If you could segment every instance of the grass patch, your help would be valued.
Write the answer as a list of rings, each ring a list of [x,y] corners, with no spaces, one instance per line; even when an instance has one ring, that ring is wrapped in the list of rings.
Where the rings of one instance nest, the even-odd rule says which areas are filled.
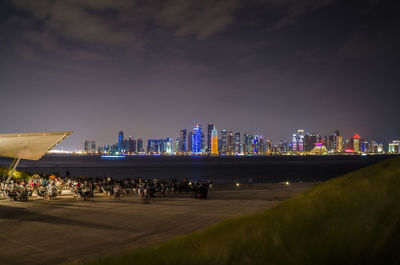
[[[136,249],[122,256],[96,260],[90,265],[155,264],[180,264],[184,265],[195,264],[308,264],[400,264],[400,158],[394,158],[345,175],[318,185],[294,198],[286,201],[264,212],[225,221],[198,232],[162,243],[149,248]]]

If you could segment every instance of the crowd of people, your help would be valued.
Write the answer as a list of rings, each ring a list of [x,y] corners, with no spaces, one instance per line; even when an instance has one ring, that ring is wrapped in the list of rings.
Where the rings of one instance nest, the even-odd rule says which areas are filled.
[[[93,178],[77,177],[70,178],[68,173],[66,177],[57,177],[53,175],[47,176],[40,176],[36,174],[28,180],[20,179],[14,179],[7,183],[4,178],[0,182],[0,195],[6,197],[10,200],[26,201],[30,197],[37,197],[45,199],[54,199],[65,191],[71,192],[77,200],[84,199],[93,199],[96,193],[103,194],[108,198],[119,199],[122,197],[133,196],[144,198],[164,197],[171,196],[178,194],[187,194],[193,198],[202,199],[207,199],[209,190],[214,188],[211,180],[204,184],[200,181],[192,182],[186,178],[182,181],[178,181],[174,179],[168,181],[156,179],[131,178],[119,179],[115,179],[107,177],[97,177]]]

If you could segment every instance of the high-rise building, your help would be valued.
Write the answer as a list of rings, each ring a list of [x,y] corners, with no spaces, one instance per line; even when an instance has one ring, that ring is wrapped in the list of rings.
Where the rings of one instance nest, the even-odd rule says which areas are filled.
[[[273,145],[272,150],[272,154],[278,154],[279,152],[278,146],[277,145]]]
[[[204,133],[202,131],[201,136],[201,153],[202,153],[206,152],[205,137]]]
[[[91,141],[91,153],[96,153],[96,145],[95,141]]]
[[[227,154],[233,154],[234,146],[234,142],[233,133],[232,131],[228,131],[227,136]]]
[[[118,152],[122,153],[124,148],[123,146],[124,144],[124,135],[123,131],[120,131],[118,135]]]
[[[84,149],[85,153],[92,154],[96,153],[96,145],[95,141],[91,140],[85,140],[84,143]]]
[[[300,152],[304,152],[304,134],[303,136],[299,136],[298,143],[298,151]]]
[[[136,153],[136,142],[133,138],[132,140],[132,137],[129,137],[128,142],[128,147],[127,149],[128,153],[132,154],[135,153]]]
[[[188,134],[187,141],[187,147],[186,151],[188,152],[192,152],[193,151],[192,140],[193,136],[193,132],[189,132]]]
[[[294,151],[294,152],[298,151],[298,141],[297,136],[298,135],[294,134],[292,136],[292,151]]]
[[[114,144],[113,144],[110,149],[111,154],[117,154],[118,152],[118,143]]]
[[[106,144],[104,146],[103,152],[106,154],[110,154],[111,152],[111,150],[110,145]]]
[[[163,148],[162,153],[167,154],[172,154],[173,152],[173,147],[172,138],[167,138],[163,140]]]
[[[253,140],[254,142],[254,136],[247,133],[246,132],[243,136],[243,153],[246,154],[253,154],[254,152],[254,145]]]
[[[147,153],[152,154],[172,154],[173,150],[172,145],[173,145],[172,140],[172,138],[167,138],[163,139],[148,139]]]
[[[368,150],[370,149],[369,144],[369,142],[367,141],[362,141],[361,144],[361,150],[363,153],[367,153],[369,152]]]
[[[352,138],[351,140],[352,144],[352,148],[355,153],[359,153],[360,151],[360,136],[357,134],[355,134]]]
[[[266,152],[269,156],[272,152],[272,147],[273,149],[272,141],[268,139],[267,138],[266,145]]]
[[[241,153],[242,149],[241,151],[241,143],[240,132],[236,132],[238,133],[235,133],[234,138],[234,153],[239,154],[237,153]]]
[[[335,136],[333,135],[329,135],[328,139],[327,146],[328,151],[333,152],[334,152],[336,148],[335,143]]]
[[[103,154],[104,150],[102,146],[98,146],[97,151],[98,154]]]
[[[377,145],[376,141],[372,141],[374,140],[370,141],[370,145],[369,147],[370,149],[370,153],[377,153]]]
[[[384,152],[384,148],[383,143],[379,143],[381,144],[377,144],[377,153],[383,153]]]
[[[256,154],[262,154],[263,152],[264,147],[263,136],[261,135],[254,135],[253,146],[253,153]]]
[[[84,143],[84,152],[86,153],[90,153],[91,145],[91,141],[89,140],[85,140]]]
[[[124,139],[123,141],[123,145],[121,150],[121,154],[122,153],[124,154],[128,152],[129,144],[129,143],[128,139]]]
[[[143,140],[139,138],[137,141],[137,151],[138,153],[142,153],[144,152],[143,145]]]
[[[343,151],[343,140],[342,136],[336,135],[335,139],[336,145],[336,153],[342,153]]]
[[[226,154],[227,150],[227,130],[223,129],[222,131],[221,129],[221,152],[222,154]]]
[[[211,154],[214,155],[218,155],[218,134],[216,129],[214,125],[211,133]]]
[[[194,129],[192,136],[192,152],[195,153],[201,153],[202,137],[202,135],[201,126],[198,124],[194,126],[193,131]]]
[[[323,143],[323,139],[321,135],[317,134],[316,137],[316,142],[314,143]]]
[[[160,153],[159,152],[159,145],[158,140],[150,139],[148,139],[147,149],[147,153],[150,154]]]
[[[286,141],[282,141],[282,139],[279,144],[278,149],[280,153],[287,153],[289,150],[289,145],[288,141],[284,140]]]
[[[315,143],[319,142],[318,141],[318,136],[314,133],[307,133],[306,135],[305,133],[304,144],[304,151],[309,152],[315,147]]]
[[[214,124],[208,124],[207,129],[207,148],[206,152],[208,153],[212,153],[212,131],[215,127]]]
[[[297,147],[299,152],[304,152],[304,141],[305,133],[303,129],[299,129],[297,133],[297,141],[298,145]]]
[[[187,130],[185,129],[181,130],[180,131],[179,136],[178,141],[179,139],[178,145],[177,152],[181,153],[185,153],[187,149],[186,147],[186,143],[187,139],[186,140],[187,134]]]
[[[178,151],[180,150],[181,139],[179,138],[177,138],[175,142],[175,151],[177,154],[182,152]]]
[[[400,153],[400,140],[393,140],[390,144],[389,142],[388,149],[388,153],[392,153],[396,154]]]

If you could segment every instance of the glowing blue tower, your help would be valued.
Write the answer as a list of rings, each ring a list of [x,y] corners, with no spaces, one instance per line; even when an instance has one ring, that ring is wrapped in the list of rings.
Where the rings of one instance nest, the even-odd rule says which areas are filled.
[[[118,152],[123,153],[125,148],[124,145],[124,135],[123,131],[120,131],[118,135]]]
[[[201,153],[202,135],[201,131],[201,127],[198,123],[194,128],[194,131],[192,135],[192,152],[195,153]]]

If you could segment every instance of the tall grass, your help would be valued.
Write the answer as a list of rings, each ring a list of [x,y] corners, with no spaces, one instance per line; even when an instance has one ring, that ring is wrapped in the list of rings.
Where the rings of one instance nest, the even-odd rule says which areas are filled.
[[[102,259],[89,263],[102,265],[111,264],[152,264],[156,265],[167,264],[180,264],[184,265],[195,264],[305,264],[400,264],[400,160],[396,158],[345,175],[318,185],[296,197],[284,202],[265,212],[225,221],[199,232],[177,238],[149,248],[136,249],[120,257]]]

